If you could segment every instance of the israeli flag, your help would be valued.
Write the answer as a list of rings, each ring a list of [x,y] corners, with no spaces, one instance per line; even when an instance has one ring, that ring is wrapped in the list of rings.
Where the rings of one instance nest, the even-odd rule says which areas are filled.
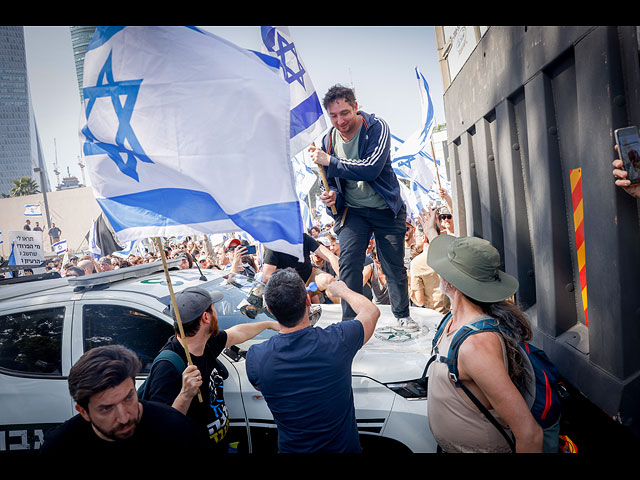
[[[41,206],[38,204],[28,204],[30,205],[25,205],[25,209],[24,214],[26,216],[42,216],[41,210]]]
[[[433,162],[430,143],[435,121],[434,109],[429,92],[429,84],[416,66],[415,70],[417,78],[421,103],[421,128],[415,132],[404,142],[396,136],[392,151],[392,166],[396,172],[402,172],[401,176],[411,179],[426,188],[430,188],[434,180],[434,176],[431,166]]]
[[[316,175],[306,163],[301,155],[297,155],[292,158],[292,163],[294,170],[296,181],[296,188],[300,204],[303,225],[307,230],[313,226],[313,221],[308,204],[309,193],[311,189],[315,184],[317,180]]]
[[[141,239],[134,241],[130,241],[126,244],[124,249],[120,251],[112,253],[113,255],[124,258],[126,258],[130,255],[136,255],[143,256],[145,253],[144,246]]]
[[[291,118],[290,122],[291,156],[296,155],[307,147],[327,129],[326,122],[320,102],[309,75],[287,27],[281,26],[262,26],[261,30],[263,43],[261,52],[277,57],[280,61],[283,76],[290,88],[291,100]]]
[[[88,241],[89,245],[89,251],[93,257],[97,260],[101,257],[101,250],[99,245],[97,232],[96,229],[96,221],[94,220],[91,227]]]
[[[68,251],[67,241],[66,240],[62,240],[62,241],[57,242],[52,245],[54,253],[58,255],[62,254],[67,251]]]
[[[289,85],[282,80],[279,63],[273,57],[243,49],[221,38],[193,27],[125,27],[103,26],[97,28],[85,56],[83,89],[84,101],[80,135],[84,157],[96,198],[121,242],[150,237],[212,234],[244,230],[273,250],[285,252],[302,259],[302,221],[289,154],[290,108]]]

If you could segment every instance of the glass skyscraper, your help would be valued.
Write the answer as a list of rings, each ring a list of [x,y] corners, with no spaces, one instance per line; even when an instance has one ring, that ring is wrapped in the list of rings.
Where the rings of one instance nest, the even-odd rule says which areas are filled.
[[[81,103],[83,103],[83,93],[82,89],[83,81],[83,72],[84,58],[89,44],[97,27],[95,26],[71,26],[70,29],[73,52],[79,91],[80,95]]]
[[[29,88],[24,37],[24,26],[0,26],[0,193],[8,195],[14,185],[12,181],[24,177],[32,177],[39,186],[40,191],[51,191],[47,171],[42,153],[33,111]],[[44,179],[42,183],[40,173],[34,172],[34,168],[41,168]]]

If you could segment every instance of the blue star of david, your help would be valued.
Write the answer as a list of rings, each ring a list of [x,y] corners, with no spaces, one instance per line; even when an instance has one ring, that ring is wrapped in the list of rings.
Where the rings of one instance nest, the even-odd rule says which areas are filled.
[[[396,159],[395,162],[397,162],[399,167],[406,167],[411,170],[411,162],[415,160],[415,156],[409,156],[407,157],[401,157]]]
[[[305,88],[304,81],[304,74],[306,73],[298,57],[297,52],[293,43],[289,43],[282,35],[276,34],[278,49],[274,51],[280,59],[281,64],[283,68],[285,81],[290,84],[297,80],[303,88]],[[299,70],[296,72],[291,69],[287,64],[286,57],[288,53],[293,54]]]
[[[83,88],[84,97],[87,101],[86,108],[86,118],[89,119],[96,101],[99,98],[110,97],[115,112],[118,118],[119,123],[115,138],[115,144],[104,143],[97,140],[86,124],[81,131],[88,140],[84,143],[83,150],[86,155],[107,154],[115,163],[122,173],[139,182],[138,174],[136,169],[138,160],[148,163],[153,163],[144,152],[132,128],[130,122],[140,86],[143,80],[114,81],[112,69],[112,54],[111,52],[98,76],[95,86]],[[124,104],[120,100],[124,98]],[[123,162],[123,156],[127,158]]]

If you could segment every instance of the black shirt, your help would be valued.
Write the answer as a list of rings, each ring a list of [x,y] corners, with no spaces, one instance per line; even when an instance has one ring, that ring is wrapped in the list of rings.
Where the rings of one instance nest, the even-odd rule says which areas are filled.
[[[200,427],[206,429],[207,435],[211,440],[214,447],[218,444],[225,450],[223,446],[229,423],[228,411],[223,396],[223,381],[229,375],[224,367],[217,359],[226,346],[227,334],[223,329],[217,335],[209,339],[202,356],[197,356],[190,352],[191,360],[201,373],[203,381],[200,391],[204,402],[200,402],[196,394],[193,399],[187,412],[187,416],[194,420]],[[170,362],[163,361],[156,364],[149,373],[147,387],[150,400],[172,405],[182,388],[182,372],[178,372]],[[187,361],[184,348],[177,338],[173,335],[161,350],[171,349],[180,355],[187,366]]]
[[[277,252],[269,249],[265,249],[264,264],[273,265],[278,269],[282,269],[290,267],[295,268],[305,283],[309,278],[313,268],[310,257],[310,253],[316,251],[320,245],[315,239],[304,232],[303,247],[303,252],[304,262],[300,262],[296,256],[291,255],[281,252]]]
[[[44,442],[40,450],[40,454],[57,459],[67,458],[100,457],[106,459],[118,459],[124,456],[142,456],[148,453],[160,456],[169,455],[171,459],[175,455],[186,455],[203,449],[206,444],[206,437],[193,421],[171,407],[157,403],[142,400],[142,416],[131,439],[110,441],[101,439],[95,432],[91,424],[78,414],[59,426],[45,434]]]

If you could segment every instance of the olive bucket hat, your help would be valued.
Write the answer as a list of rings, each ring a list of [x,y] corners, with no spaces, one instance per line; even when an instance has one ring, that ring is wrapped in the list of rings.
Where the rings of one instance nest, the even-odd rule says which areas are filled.
[[[429,245],[427,260],[428,265],[450,284],[467,296],[477,301],[485,303],[494,303],[510,298],[518,290],[519,284],[517,279],[499,269],[500,263],[500,256],[496,248],[487,241],[476,237],[455,237],[451,235],[439,235]]]

